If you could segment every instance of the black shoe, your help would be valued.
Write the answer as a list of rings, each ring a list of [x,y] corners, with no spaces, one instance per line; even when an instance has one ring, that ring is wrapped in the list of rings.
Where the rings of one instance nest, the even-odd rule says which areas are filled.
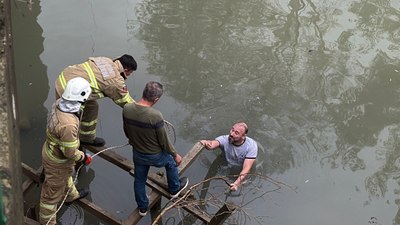
[[[103,147],[105,144],[105,140],[103,138],[97,137],[92,141],[90,142],[81,141],[80,143],[83,145],[89,145],[97,147]]]
[[[67,206],[71,205],[73,201],[83,198],[85,198],[90,192],[90,190],[86,188],[82,189],[79,189],[78,191],[79,193],[79,197],[76,199],[70,202],[65,202],[64,205]]]
[[[178,197],[181,192],[188,186],[189,180],[187,177],[183,177],[179,180],[180,182],[180,187],[178,191],[176,192],[174,192],[170,193],[171,198],[175,198]]]
[[[147,209],[139,209],[139,215],[142,216],[142,217],[147,215]]]

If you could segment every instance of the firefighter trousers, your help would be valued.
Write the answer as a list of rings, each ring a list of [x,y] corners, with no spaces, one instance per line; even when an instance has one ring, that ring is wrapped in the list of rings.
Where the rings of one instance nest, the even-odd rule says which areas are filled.
[[[49,160],[43,159],[43,166],[45,173],[45,179],[42,185],[40,201],[39,212],[39,221],[42,224],[56,225],[56,213],[58,204],[62,202],[69,189],[69,193],[65,201],[66,202],[70,202],[74,200],[79,198],[79,193],[76,188],[73,182],[71,175],[72,174],[74,165],[73,164],[67,165],[60,164],[52,162]]]
[[[96,129],[97,121],[99,106],[96,100],[89,100],[85,102],[83,112],[82,118],[80,124],[80,136],[79,134],[80,141],[87,142],[92,142],[96,137]]]

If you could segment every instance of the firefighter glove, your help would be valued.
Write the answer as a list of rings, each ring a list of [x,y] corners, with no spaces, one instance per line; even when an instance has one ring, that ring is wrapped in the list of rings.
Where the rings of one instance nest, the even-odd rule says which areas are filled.
[[[84,165],[89,165],[90,164],[92,160],[92,156],[88,153],[85,153],[85,156],[83,160]]]

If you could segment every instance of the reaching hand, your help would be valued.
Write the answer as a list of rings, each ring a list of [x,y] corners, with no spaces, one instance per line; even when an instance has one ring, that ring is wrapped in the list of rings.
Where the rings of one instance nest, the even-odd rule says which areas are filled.
[[[238,185],[234,183],[230,184],[230,190],[233,191],[237,191],[238,187]]]
[[[210,150],[212,148],[211,141],[205,140],[201,140],[200,142],[203,146],[204,144],[204,147],[208,150]]]
[[[182,159],[182,157],[177,153],[175,157],[174,158],[175,161],[178,167],[181,163]]]

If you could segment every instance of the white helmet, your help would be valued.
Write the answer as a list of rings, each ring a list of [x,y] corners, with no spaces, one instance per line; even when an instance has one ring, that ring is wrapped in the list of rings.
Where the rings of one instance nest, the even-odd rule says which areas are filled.
[[[92,90],[88,81],[83,78],[79,77],[77,77],[68,81],[65,89],[62,95],[62,98],[66,100],[72,101],[85,102],[88,98],[90,95]]]

